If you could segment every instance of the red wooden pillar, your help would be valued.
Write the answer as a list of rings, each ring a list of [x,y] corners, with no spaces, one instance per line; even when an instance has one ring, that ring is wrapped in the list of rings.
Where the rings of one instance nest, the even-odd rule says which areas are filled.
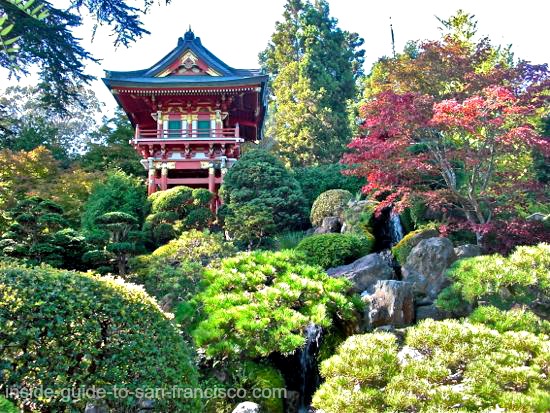
[[[216,197],[217,197],[215,181],[215,168],[211,166],[209,167],[208,184],[208,190],[215,196],[212,198],[211,205],[211,209],[215,214],[216,210]]]
[[[168,169],[166,163],[164,163],[162,164],[161,175],[161,190],[165,190],[168,189]]]
[[[156,173],[154,165],[153,158],[150,157],[148,160],[149,164],[148,175],[148,195],[150,195],[156,192],[156,186],[155,181]]]

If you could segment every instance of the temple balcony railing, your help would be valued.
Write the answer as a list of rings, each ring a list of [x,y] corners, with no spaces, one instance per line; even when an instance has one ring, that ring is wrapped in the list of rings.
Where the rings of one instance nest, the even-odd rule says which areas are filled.
[[[141,129],[138,127],[135,134],[134,142],[150,142],[152,141],[156,143],[162,141],[166,142],[171,141],[223,141],[238,142],[242,141],[239,135],[239,128],[195,129],[170,129],[166,130],[154,129]]]

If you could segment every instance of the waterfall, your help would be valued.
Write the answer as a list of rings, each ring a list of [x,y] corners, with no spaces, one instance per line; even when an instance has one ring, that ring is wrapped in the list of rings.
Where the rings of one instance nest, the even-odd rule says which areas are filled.
[[[392,210],[390,213],[388,221],[389,233],[391,244],[392,247],[399,242],[404,236],[404,231],[400,219],[399,215]]]
[[[300,396],[298,413],[309,413],[309,405],[312,396],[319,384],[319,375],[316,357],[319,349],[319,343],[322,331],[321,327],[311,323],[307,326],[305,331],[306,335],[306,342],[304,346],[300,351],[299,357],[300,367]]]

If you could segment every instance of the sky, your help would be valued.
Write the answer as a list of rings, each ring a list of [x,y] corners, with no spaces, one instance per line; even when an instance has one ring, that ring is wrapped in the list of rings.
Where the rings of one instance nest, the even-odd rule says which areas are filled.
[[[87,72],[99,78],[91,86],[100,101],[105,103],[104,113],[112,112],[116,104],[109,92],[100,80],[104,70],[136,70],[150,67],[175,47],[178,38],[182,36],[190,25],[196,36],[200,37],[203,45],[229,65],[238,68],[258,68],[258,53],[266,47],[273,32],[276,21],[281,19],[285,0],[172,0],[170,5],[165,5],[163,0],[159,0],[143,18],[144,27],[151,32],[126,48],[122,46],[115,49],[109,27],[99,27],[92,41],[93,20],[84,17],[85,24],[74,32],[82,41],[82,45],[100,60],[99,64],[88,64]],[[400,51],[408,40],[435,39],[439,37],[438,22],[435,16],[447,18],[459,8],[476,15],[480,34],[489,36],[495,44],[512,45],[516,56],[537,63],[550,63],[550,26],[547,19],[550,14],[550,0],[415,0],[329,0],[332,16],[337,18],[342,29],[358,33],[365,41],[366,58],[365,69],[367,74],[372,64],[380,57],[391,54],[390,17],[392,21],[395,35],[396,50]],[[0,89],[17,83],[14,79],[8,80],[4,73],[0,71]],[[21,84],[31,84],[36,78],[22,79]],[[64,4],[67,0],[53,0],[53,4]]]

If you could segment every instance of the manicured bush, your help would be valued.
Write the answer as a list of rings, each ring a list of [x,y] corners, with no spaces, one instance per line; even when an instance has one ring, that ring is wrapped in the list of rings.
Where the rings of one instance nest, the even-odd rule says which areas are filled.
[[[525,304],[538,314],[542,313],[545,318],[549,317],[547,310],[550,300],[550,244],[540,244],[536,246],[526,246],[518,247],[515,252],[507,258],[499,255],[481,256],[459,260],[448,269],[447,275],[454,283],[440,294],[437,301],[437,305],[452,312],[460,301],[475,306],[481,302],[489,303],[501,309],[509,309],[515,304]]]
[[[324,218],[332,216],[342,216],[343,211],[347,204],[352,199],[352,194],[348,191],[340,189],[333,189],[321,193],[314,202],[311,209],[310,218],[312,225],[319,226],[322,224]]]
[[[246,399],[236,398],[215,398],[206,400],[203,413],[232,413],[237,404],[246,401],[256,402],[266,413],[283,413],[283,397],[276,397],[276,393],[269,397],[252,397],[254,389],[260,390],[267,389],[285,389],[285,383],[281,373],[267,362],[255,362],[247,360],[243,361],[241,360],[216,367],[211,371],[207,371],[207,376],[203,381],[203,385],[208,388],[239,389],[243,389],[247,390],[248,395]],[[218,378],[221,376],[225,377],[223,381]]]
[[[334,317],[346,319],[351,317],[357,304],[354,300],[345,295],[351,286],[347,280],[331,278],[319,267],[315,267],[304,264],[302,255],[292,251],[272,252],[258,251],[251,253],[242,253],[234,257],[223,260],[220,268],[207,269],[205,277],[209,285],[199,297],[206,317],[193,333],[196,343],[205,353],[207,357],[219,359],[230,358],[253,358],[267,356],[274,352],[289,354],[304,344],[304,331],[308,324],[313,323],[326,327],[330,326]]]
[[[436,237],[440,234],[434,229],[420,229],[408,233],[391,249],[392,253],[400,265],[404,265],[408,256],[413,248],[421,241],[429,238]]]
[[[328,164],[316,166],[299,168],[294,169],[294,175],[300,185],[308,206],[310,207],[318,196],[325,191],[333,189],[343,189],[352,193],[356,193],[360,192],[362,187],[365,183],[363,179],[354,176],[346,175],[342,173],[346,168],[341,164]]]
[[[0,396],[0,412],[5,413],[19,413],[19,410],[9,401],[2,396]]]
[[[484,324],[502,333],[509,331],[527,331],[536,334],[543,334],[550,335],[550,321],[543,320],[530,311],[525,308],[520,307],[505,311],[492,306],[479,306],[469,317],[470,321]]]
[[[272,222],[265,222],[271,231],[263,231],[266,237],[278,232],[284,232],[290,230],[302,229],[306,225],[307,215],[307,206],[302,192],[297,181],[278,159],[268,152],[261,150],[253,150],[244,154],[236,164],[226,174],[221,192],[225,202],[234,215],[244,206],[253,202],[255,208],[263,210],[272,215]],[[230,232],[238,228],[231,226]]]
[[[452,320],[439,321],[425,320],[418,325],[407,329],[403,347],[399,344],[396,336],[383,332],[352,336],[342,344],[335,355],[321,364],[321,373],[325,380],[313,398],[313,406],[327,413],[424,412],[455,412],[478,411],[548,412],[548,397],[550,386],[548,381],[550,340],[546,337],[539,337],[527,332],[511,332],[500,333],[482,325]]]
[[[21,386],[51,388],[58,391],[62,389],[97,386],[112,390],[112,386],[124,387],[133,391],[137,388],[169,388],[173,386],[197,386],[198,381],[192,355],[169,318],[141,288],[118,279],[41,267],[1,266],[0,271],[0,323],[2,327],[0,334],[0,380],[6,387]],[[87,400],[67,402],[58,395],[51,398],[33,398],[36,411],[83,411]],[[156,408],[160,411],[200,411],[196,401],[182,398],[156,399]],[[108,392],[105,401],[113,411],[125,411],[136,409],[136,398],[115,398]],[[24,400],[13,400],[20,404]]]
[[[350,263],[367,254],[371,251],[374,244],[374,237],[369,234],[364,236],[360,236],[353,234],[344,234],[330,233],[326,234],[319,234],[304,238],[295,249],[305,254],[306,262],[312,265],[319,265],[326,269],[337,266]]]

